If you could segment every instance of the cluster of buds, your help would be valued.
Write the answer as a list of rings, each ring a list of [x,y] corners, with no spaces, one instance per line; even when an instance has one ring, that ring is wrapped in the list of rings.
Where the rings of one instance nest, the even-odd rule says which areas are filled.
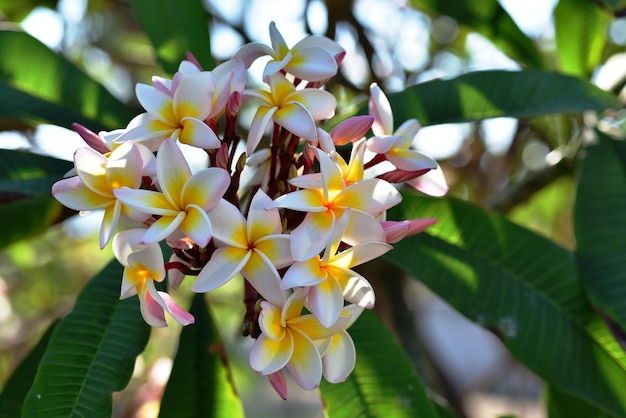
[[[371,284],[352,268],[389,252],[392,244],[431,225],[435,220],[386,221],[384,213],[402,199],[393,183],[410,181],[437,167],[432,159],[410,148],[420,123],[411,119],[394,132],[390,104],[378,86],[372,84],[369,115],[348,118],[327,133],[318,123],[335,115],[336,99],[322,87],[337,71],[345,52],[334,41],[320,36],[308,37],[289,48],[273,23],[270,27],[272,47],[255,42],[244,46],[228,61],[209,71],[203,70],[193,56],[182,62],[172,80],[154,76],[152,85],[138,84],[135,93],[145,112],[133,119],[125,129],[96,134],[81,126],[74,127],[90,147],[79,148],[74,154],[75,170],[53,186],[52,193],[63,205],[79,211],[105,210],[100,232],[101,249],[111,241],[115,257],[124,267],[120,298],[138,295],[143,319],[153,327],[167,326],[165,313],[183,325],[193,324],[194,318],[154,283],[168,278],[168,285],[176,289],[186,277],[193,278],[192,292],[209,292],[241,274],[245,280],[244,334],[256,339],[250,353],[251,368],[267,377],[280,396],[287,398],[284,371],[286,367],[298,385],[307,390],[315,389],[323,378],[334,383],[344,381],[355,366],[355,345],[346,331],[363,310],[374,307],[375,297]],[[270,56],[263,75],[266,88],[246,90],[246,70],[260,56]],[[244,141],[238,134],[238,115],[242,104],[257,108]],[[204,152],[208,166],[193,172],[181,148]],[[166,263],[159,242],[164,241],[172,248],[172,257]],[[351,153],[347,162],[336,147],[351,145]],[[385,161],[391,168],[385,172],[372,169]],[[370,129],[375,135],[365,139]]]

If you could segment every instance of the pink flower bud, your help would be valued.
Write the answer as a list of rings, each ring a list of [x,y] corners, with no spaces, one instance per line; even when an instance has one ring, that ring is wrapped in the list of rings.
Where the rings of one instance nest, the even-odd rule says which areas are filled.
[[[268,376],[269,381],[271,385],[276,392],[283,400],[287,400],[287,389],[286,380],[281,370],[276,372],[269,375]]]
[[[336,145],[344,145],[349,142],[353,142],[361,139],[372,126],[374,120],[373,116],[364,115],[360,116],[354,116],[343,121],[336,126],[330,131],[330,135]]]
[[[193,55],[191,51],[187,51],[186,54],[187,61],[191,62],[192,63],[201,71],[203,70],[201,65],[194,55]]]
[[[238,91],[234,91],[228,98],[226,109],[226,116],[229,118],[234,118],[237,114],[239,110],[242,103],[241,93]]]
[[[102,154],[108,153],[111,151],[104,140],[98,135],[84,126],[77,123],[72,123],[72,129],[79,134],[84,141],[93,149]]]
[[[229,153],[228,145],[226,143],[222,143],[216,154],[216,166],[219,167],[223,168],[228,169]]]
[[[415,235],[423,231],[430,226],[437,222],[438,218],[425,218],[423,219],[417,219],[406,221],[382,221],[381,224],[385,233],[387,243],[392,244],[398,242],[408,236]]]
[[[376,177],[387,181],[391,183],[399,183],[408,181],[416,178],[425,174],[430,171],[430,169],[426,169],[414,171],[406,171],[398,169],[392,171],[381,174]]]

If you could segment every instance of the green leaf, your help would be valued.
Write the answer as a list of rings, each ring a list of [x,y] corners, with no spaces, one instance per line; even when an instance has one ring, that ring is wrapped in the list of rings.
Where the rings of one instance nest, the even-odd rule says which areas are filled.
[[[49,327],[36,345],[17,367],[9,378],[5,383],[4,389],[0,395],[0,416],[7,417],[21,417],[22,405],[27,393],[31,387],[41,359],[46,349],[51,336],[57,322],[55,322]]]
[[[427,396],[422,382],[408,356],[372,311],[364,311],[360,317],[348,330],[355,344],[357,357],[355,369],[345,382],[338,384],[331,384],[323,380],[320,388],[325,405],[326,413],[329,418],[384,417],[407,417],[434,418],[438,417],[431,402]]]
[[[52,184],[63,177],[74,165],[70,162],[22,151],[8,150],[0,150],[0,228],[2,232],[0,236],[0,248],[22,239],[41,233],[48,227],[71,213],[63,208],[51,195]]]
[[[535,71],[524,71],[518,72],[493,70],[468,73],[453,79],[445,80],[434,80],[410,87],[402,92],[388,95],[394,114],[394,118],[398,123],[411,118],[416,118],[424,125],[429,125],[453,122],[464,122],[496,117],[526,117],[558,113],[578,113],[588,110],[601,110],[609,108],[622,108],[616,97],[583,80],[553,72]]]
[[[556,52],[558,59],[559,69],[563,72],[587,78],[591,76],[596,68],[602,62],[604,48],[608,38],[608,28],[612,18],[610,13],[592,2],[585,0],[560,0],[554,12],[555,26]]]
[[[115,259],[87,284],[81,292],[71,313],[59,322],[43,357],[33,385],[25,400],[23,417],[67,417],[71,416],[95,418],[112,416],[112,392],[123,390],[131,377],[136,357],[144,348],[151,330],[141,316],[137,296],[119,301],[120,287],[123,268]]]
[[[626,267],[626,143],[614,140],[597,131],[598,141],[586,147],[580,170],[575,208],[575,231],[580,271],[591,300],[601,311],[619,324],[622,329],[626,329],[626,281],[624,280]]]
[[[0,30],[0,50],[12,52],[0,55],[0,101],[0,118],[23,119],[47,122],[70,128],[72,122],[78,122],[95,131],[122,128],[135,116],[136,112],[116,99],[102,86],[90,78],[75,66],[26,33],[15,30]]]
[[[209,13],[203,8],[201,0],[181,0],[174,2],[167,0],[130,0],[131,4],[138,20],[154,46],[159,63],[167,73],[172,74],[176,72],[181,61],[185,59],[187,51],[192,52],[204,69],[211,69],[216,65],[211,55],[208,24],[209,20]]]
[[[195,317],[196,323],[183,328],[180,336],[179,347],[173,365],[172,372],[163,396],[159,417],[221,417],[230,418],[243,417],[244,413],[242,405],[233,388],[222,343],[219,337],[218,332],[208,311],[203,294],[195,294],[190,311]]]
[[[479,33],[488,39],[505,54],[521,63],[524,67],[537,68],[542,68],[542,59],[534,42],[523,33],[508,14],[500,5],[497,0],[483,0],[479,2],[474,2],[463,0],[412,0],[411,4],[418,9],[424,10],[434,15],[446,15],[454,19],[461,25],[466,25],[468,29]]]
[[[626,398],[622,395],[626,382],[626,356],[587,300],[578,272],[574,255],[550,241],[497,215],[491,215],[471,204],[457,200],[420,197],[411,192],[406,192],[402,203],[388,214],[390,219],[404,219],[435,217],[440,220],[425,232],[400,242],[384,257],[425,284],[467,317],[495,333],[515,357],[547,382],[560,390],[580,397],[602,410],[619,417],[626,417]]]
[[[551,386],[548,386],[546,390],[547,408],[549,418],[569,418],[574,417],[597,418],[611,418],[612,416],[601,411],[581,399],[558,390]]]

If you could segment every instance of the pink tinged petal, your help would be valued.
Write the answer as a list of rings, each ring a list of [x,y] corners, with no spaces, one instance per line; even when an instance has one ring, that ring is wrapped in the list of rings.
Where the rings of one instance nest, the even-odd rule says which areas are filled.
[[[191,204],[186,206],[185,210],[187,214],[181,223],[180,226],[181,231],[190,238],[200,247],[206,247],[212,236],[212,227],[211,222],[207,214],[203,209],[196,205]]]
[[[313,36],[308,36],[304,38],[299,41],[293,46],[292,51],[297,52],[305,48],[312,47],[318,47],[326,50],[334,56],[336,56],[346,51],[337,43],[331,39],[327,37],[315,35]]]
[[[343,267],[347,269],[360,265],[379,257],[392,249],[393,247],[387,243],[379,242],[365,242],[349,248],[337,254],[333,259],[333,265]]]
[[[344,305],[343,292],[341,286],[333,277],[329,277],[319,284],[310,288],[308,295],[308,305],[310,310],[324,327],[330,327],[336,322],[340,315]]]
[[[345,381],[354,368],[356,360],[356,352],[353,340],[344,329],[332,337],[330,346],[322,359],[323,371],[323,375],[326,380],[331,383],[339,383]]]
[[[207,99],[213,97],[215,91],[216,83],[214,75],[210,72],[206,71],[184,77],[174,94],[173,101],[173,108],[176,120],[180,120],[185,117],[191,117],[203,120],[210,114],[212,106],[212,101]]]
[[[387,243],[392,244],[398,242],[407,236],[415,235],[423,231],[437,222],[438,218],[425,218],[423,219],[416,219],[408,221],[383,221],[381,224],[385,232],[386,240]]]
[[[380,154],[384,154],[393,148],[400,137],[396,136],[377,136],[370,138],[366,141],[367,149],[375,153]]]
[[[287,390],[287,386],[285,377],[281,370],[276,372],[269,375],[268,379],[272,387],[276,392],[283,400],[287,400],[288,395]]]
[[[129,268],[125,268],[122,276],[122,280],[120,294],[120,300],[128,298],[133,296],[137,294],[136,281],[133,276],[133,270]]]
[[[273,207],[284,208],[288,208],[293,210],[309,212],[325,212],[328,210],[325,205],[325,201],[322,195],[321,191],[313,190],[299,190],[281,196],[274,200]]]
[[[140,143],[146,146],[152,151],[157,151],[163,140],[170,136],[174,129],[172,125],[165,124],[148,113],[144,113],[134,118],[128,126],[126,131],[115,140],[114,144],[129,141]]]
[[[306,390],[312,390],[318,387],[320,383],[322,375],[322,365],[320,355],[311,339],[307,336],[295,330],[292,332],[294,349],[291,358],[287,364],[287,368],[298,385]]]
[[[233,56],[234,58],[238,58],[242,60],[246,68],[250,67],[251,63],[255,61],[259,57],[267,55],[272,55],[274,51],[268,46],[264,44],[256,42],[252,42],[243,46],[237,50]]]
[[[144,288],[139,296],[140,304],[140,310],[143,317],[147,324],[154,327],[166,327],[167,323],[165,319],[164,311],[162,307],[154,297],[153,294]]]
[[[172,268],[167,271],[168,283],[171,288],[177,289],[185,278],[185,274],[176,268]],[[180,263],[189,267],[190,267],[188,263],[178,257],[173,253],[169,260],[170,263],[175,262]]]
[[[337,73],[338,67],[333,55],[329,52],[322,48],[314,46],[310,46],[294,51],[292,50],[293,57],[284,68],[288,72],[298,78],[309,81],[323,81],[332,77]]]
[[[285,338],[287,332],[285,328],[281,323],[281,309],[266,301],[261,301],[261,311],[259,315],[259,325],[264,335],[269,339],[275,341],[279,341]]]
[[[165,140],[161,145],[157,154],[157,177],[163,193],[172,206],[178,209],[182,209],[181,200],[183,188],[185,184],[191,176],[191,171],[180,149],[173,140]]]
[[[333,141],[337,145],[342,145],[359,140],[363,137],[372,126],[374,119],[372,116],[362,115],[351,117],[341,122],[330,131],[330,135]]]
[[[161,193],[149,190],[124,188],[115,189],[114,192],[116,198],[125,205],[130,207],[142,213],[164,216],[176,216],[180,211],[179,209],[172,206],[163,193]]]
[[[76,150],[74,154],[74,162],[76,171],[79,177],[88,189],[89,188],[93,193],[111,197],[111,189],[106,180],[106,170],[107,158],[93,149],[85,147],[81,147]]]
[[[375,119],[372,129],[375,135],[379,136],[390,135],[393,131],[393,116],[390,104],[386,96],[376,83],[372,83],[370,87],[369,114]]]
[[[323,250],[327,243],[335,217],[332,211],[325,212],[312,212],[308,213],[302,223],[291,232],[291,250],[294,260],[300,261],[309,259],[317,255]]]
[[[292,264],[294,260],[291,254],[290,237],[288,234],[277,234],[275,235],[268,235],[255,241],[254,244],[254,250],[260,252],[278,269],[286,267]]]
[[[376,177],[391,183],[397,183],[406,182],[417,178],[429,172],[430,169],[419,170],[415,171],[406,171],[399,169],[394,170],[380,174]]]
[[[200,206],[203,210],[208,211],[215,207],[221,199],[230,185],[230,177],[227,171],[221,168],[214,167],[210,167],[197,172],[188,180],[182,189],[181,200],[184,205],[193,204]]]
[[[375,216],[384,211],[398,204],[403,198],[396,188],[388,182],[378,179],[368,179],[363,181],[353,184],[340,193],[334,201],[337,206],[345,207],[349,207],[369,213]]]
[[[404,122],[393,134],[401,138],[396,146],[403,148],[407,148],[411,145],[414,138],[417,134],[421,127],[419,121],[415,119],[409,119]]]
[[[437,163],[431,158],[426,155],[414,150],[406,149],[402,149],[400,150],[392,150],[386,155],[387,159],[399,169],[407,171],[414,171],[430,169],[434,169],[437,167]]]
[[[251,349],[249,359],[251,368],[256,371],[264,375],[273,374],[286,366],[292,356],[294,348],[292,333],[286,333],[285,338],[279,341],[274,341],[268,338],[263,333],[258,337]]]
[[[194,146],[198,148],[207,149],[216,149],[220,147],[221,143],[214,131],[205,123],[202,120],[190,117],[183,117],[181,121],[182,128],[179,134],[179,138],[180,142],[186,144]]]
[[[186,216],[186,212],[179,212],[176,217],[168,216],[164,216],[158,219],[155,223],[150,226],[144,235],[141,243],[148,244],[155,243],[164,240],[178,228]]]
[[[265,236],[275,234],[282,232],[282,226],[280,214],[276,207],[268,209],[273,203],[272,199],[263,191],[259,189],[252,199],[248,215],[247,230],[248,228],[248,241],[252,243]]]
[[[285,101],[292,101],[300,104],[306,109],[314,120],[328,119],[334,116],[337,103],[335,97],[330,93],[323,90],[306,88],[308,89],[299,90],[289,94],[285,99]],[[314,136],[311,141],[315,140]]]
[[[315,257],[308,260],[294,263],[287,271],[284,275],[280,286],[282,290],[298,287],[307,287],[319,285],[327,279],[327,272],[321,268],[319,257]]]
[[[76,176],[57,181],[52,187],[52,194],[60,203],[69,208],[80,211],[86,211],[105,208],[112,205],[115,201],[112,197],[94,193],[91,189],[87,188],[80,178]]]
[[[159,291],[158,294],[161,298],[165,305],[167,312],[179,323],[184,326],[195,323],[195,319],[194,316],[182,308],[165,292]]]
[[[106,141],[101,137],[94,132],[82,125],[74,122],[71,126],[74,131],[78,133],[85,142],[88,145],[96,151],[102,154],[107,154],[110,150]]]
[[[274,115],[278,108],[276,107],[260,106],[257,110],[253,118],[250,128],[247,140],[247,153],[248,155],[252,154],[257,147]]]
[[[145,248],[145,245],[139,243],[147,229],[143,228],[135,228],[133,229],[123,230],[114,236],[112,243],[112,247],[113,253],[118,261],[124,266],[128,266],[127,260],[129,255],[134,251]]]
[[[127,141],[115,149],[111,154],[106,165],[106,180],[111,189],[115,189],[124,186],[132,188],[139,188],[141,184],[142,178],[143,162],[141,152],[136,144],[131,141]]]
[[[100,230],[99,241],[101,250],[105,247],[113,235],[117,226],[120,216],[122,204],[119,201],[115,201],[114,205],[108,206],[105,210]]]
[[[223,247],[216,250],[209,261],[203,268],[197,277],[191,288],[193,292],[200,293],[210,291],[223,285],[240,272],[247,262],[250,257],[250,251],[238,248],[228,247]]]
[[[275,113],[273,118],[275,122],[295,135],[310,141],[315,141],[317,130],[316,125],[309,111],[305,108],[303,104],[296,102],[291,102],[280,107]]]
[[[422,176],[409,181],[408,184],[420,191],[431,196],[440,197],[446,195],[449,189],[443,171],[438,167],[439,169],[430,171]]]
[[[149,85],[139,83],[136,85],[135,92],[138,100],[144,109],[162,122],[171,125],[177,125],[177,119],[174,114],[172,98],[166,94]]]
[[[213,228],[213,237],[221,243],[229,246],[238,247],[247,250],[249,245],[246,234],[246,230],[245,219],[237,207],[222,198],[208,214]]]
[[[285,294],[281,289],[281,279],[276,269],[268,258],[263,253],[253,250],[248,252],[249,258],[241,271],[242,274],[261,296],[265,299],[278,306],[282,306],[285,302],[286,298]]]

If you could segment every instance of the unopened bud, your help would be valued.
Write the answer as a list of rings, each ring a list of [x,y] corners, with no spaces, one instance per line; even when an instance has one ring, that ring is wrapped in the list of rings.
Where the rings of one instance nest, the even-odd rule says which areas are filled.
[[[235,169],[240,172],[241,171],[245,168],[247,157],[246,158],[246,153],[242,153],[238,159],[236,165]]]
[[[76,123],[72,123],[72,129],[79,134],[84,141],[93,149],[103,154],[109,153],[111,151],[104,140],[97,134],[82,125]]]
[[[408,181],[416,178],[430,171],[430,169],[426,169],[414,171],[408,171],[397,169],[392,171],[378,175],[377,177],[381,179],[385,180],[391,183],[399,183]]]
[[[201,71],[203,70],[201,65],[194,55],[193,55],[191,51],[187,51],[186,54],[186,60],[192,63]]]
[[[217,151],[216,156],[216,166],[219,167],[223,168],[228,169],[229,153],[228,145],[224,143],[223,143]]]
[[[241,97],[241,93],[235,90],[228,98],[226,109],[226,115],[228,118],[232,118],[236,117],[239,110],[241,106],[242,101]]]
[[[372,126],[374,122],[373,116],[363,115],[361,116],[354,116],[343,121],[336,126],[330,131],[330,135],[336,145],[344,145],[350,142],[356,141],[362,138]]]

